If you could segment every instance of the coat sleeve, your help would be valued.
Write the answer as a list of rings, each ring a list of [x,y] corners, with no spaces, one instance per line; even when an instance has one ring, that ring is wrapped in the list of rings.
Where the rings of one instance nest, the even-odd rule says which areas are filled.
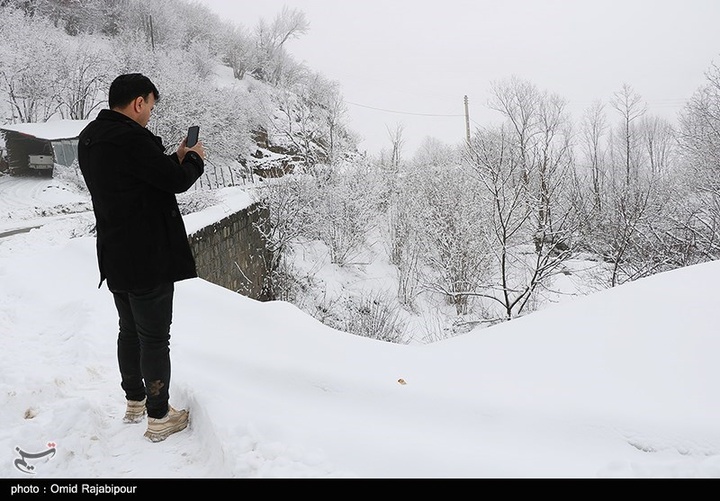
[[[135,133],[133,139],[134,149],[128,154],[128,171],[134,176],[161,190],[174,193],[180,193],[189,189],[202,174],[204,170],[204,163],[201,157],[192,151],[186,154],[182,164],[178,163],[177,154],[168,155],[164,153],[161,145],[151,133],[142,130],[142,133]]]

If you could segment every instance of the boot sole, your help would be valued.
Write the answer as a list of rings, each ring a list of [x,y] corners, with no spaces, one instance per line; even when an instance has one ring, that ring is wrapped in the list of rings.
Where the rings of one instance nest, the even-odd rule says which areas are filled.
[[[123,419],[123,423],[130,424],[134,424],[139,423],[143,421],[145,417],[145,413],[141,415],[135,416],[130,417],[126,416]]]

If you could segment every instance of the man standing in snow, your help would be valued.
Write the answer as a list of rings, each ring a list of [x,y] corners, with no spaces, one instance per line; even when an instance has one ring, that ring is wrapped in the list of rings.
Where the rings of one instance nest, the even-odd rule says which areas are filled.
[[[189,149],[184,139],[176,152],[168,156],[161,140],[146,128],[160,92],[146,76],[137,73],[118,76],[111,84],[108,99],[109,109],[105,109],[80,133],[78,148],[79,165],[91,196],[96,220],[97,254],[101,285],[104,279],[113,295],[119,318],[117,352],[122,388],[128,401],[124,422],[141,422],[147,412],[148,426],[144,436],[156,443],[187,427],[189,414],[187,410],[176,410],[169,405],[170,361],[169,344],[175,281],[197,277],[196,268],[175,194],[188,190],[203,173],[205,153],[201,141]]]

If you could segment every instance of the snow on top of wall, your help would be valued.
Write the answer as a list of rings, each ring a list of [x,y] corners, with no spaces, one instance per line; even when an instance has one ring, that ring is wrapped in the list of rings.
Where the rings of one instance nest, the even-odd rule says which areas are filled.
[[[196,212],[187,215],[183,217],[186,228],[187,234],[190,235],[225,218],[230,215],[248,207],[255,201],[253,197],[252,190],[245,187],[228,187],[214,191],[213,195],[219,198],[218,203],[212,206]]]

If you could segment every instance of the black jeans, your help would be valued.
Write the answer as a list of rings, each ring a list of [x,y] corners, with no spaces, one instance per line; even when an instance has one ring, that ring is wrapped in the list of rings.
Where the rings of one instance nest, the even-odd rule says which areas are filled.
[[[121,386],[128,400],[140,401],[147,396],[146,404],[148,416],[154,418],[162,418],[168,413],[170,373],[170,351],[169,346],[174,288],[174,283],[167,283],[150,289],[125,292],[112,291],[119,318],[119,332],[117,346],[118,363],[121,375]]]

